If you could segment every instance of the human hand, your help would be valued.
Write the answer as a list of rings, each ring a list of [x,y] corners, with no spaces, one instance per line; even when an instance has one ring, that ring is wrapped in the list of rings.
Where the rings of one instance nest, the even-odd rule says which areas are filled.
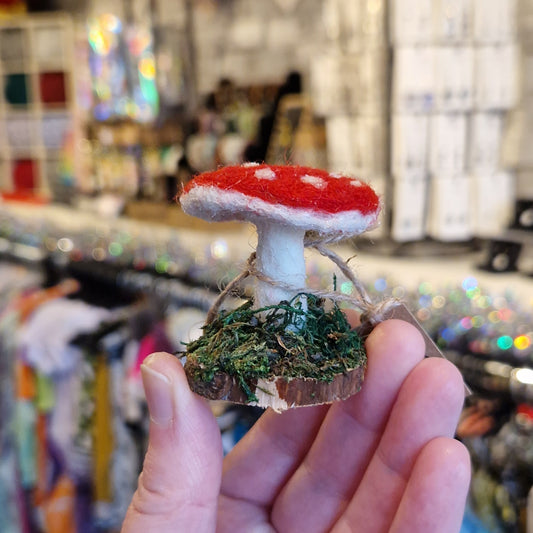
[[[464,390],[461,376],[452,364],[441,358],[424,359],[424,342],[414,327],[397,319],[379,323],[367,340],[368,366],[363,388],[357,395],[332,405],[293,409],[280,414],[268,410],[223,461],[219,428],[206,401],[191,392],[181,364],[169,354],[154,354],[142,365],[143,379],[151,417],[149,445],[138,487],[123,524],[123,533],[210,532],[285,532],[362,531],[366,532],[451,533],[460,529],[470,476],[469,456],[463,445],[452,438],[463,402]]]

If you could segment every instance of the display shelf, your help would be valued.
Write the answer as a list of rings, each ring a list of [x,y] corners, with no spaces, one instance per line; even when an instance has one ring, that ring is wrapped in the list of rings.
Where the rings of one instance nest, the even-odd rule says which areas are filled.
[[[467,242],[473,238],[485,238],[491,232],[498,233],[506,227],[515,196],[513,166],[507,165],[500,156],[508,115],[519,104],[518,87],[520,74],[516,30],[515,1],[484,2],[474,1],[455,2],[453,10],[446,2],[424,2],[411,10],[405,8],[405,2],[394,0],[389,5],[392,54],[391,121],[391,156],[392,194],[385,205],[391,209],[391,237],[398,242],[422,240],[428,236],[440,242]]]
[[[176,227],[215,233],[220,233],[237,232],[242,231],[245,224],[241,222],[223,222],[211,223],[184,213],[178,205],[166,205],[159,202],[143,201],[131,201],[126,204],[124,213],[128,218],[141,222],[161,224],[171,227]]]
[[[66,134],[71,128],[75,113],[73,43],[72,21],[68,15],[61,13],[25,16],[0,21],[0,120],[1,128],[0,141],[0,192],[22,192],[48,197],[57,174],[58,154]]]
[[[185,215],[176,205],[163,206],[155,202],[131,202],[126,209],[127,216],[116,218],[61,205],[30,206],[17,202],[0,204],[0,215],[5,215],[29,224],[28,234],[39,228],[62,228],[64,235],[69,232],[82,234],[93,231],[109,234],[114,230],[134,235],[138,242],[141,234],[154,243],[168,240],[171,235],[178,235],[185,248],[195,255],[200,251],[212,248],[213,244],[223,240],[226,249],[225,257],[231,257],[232,263],[242,265],[250,254],[255,238],[252,225],[242,223],[208,223],[200,220],[197,226],[191,224],[196,218]],[[425,254],[414,257],[410,254],[389,256],[385,262],[376,245],[372,246],[358,238],[355,242],[357,257],[349,263],[363,282],[373,283],[377,277],[392,280],[403,285],[406,290],[416,290],[419,285],[425,282],[436,288],[453,286],[474,275],[480,285],[493,294],[513,293],[520,305],[529,306],[533,301],[533,285],[529,277],[512,272],[494,273],[475,269],[483,255],[481,251],[432,257]],[[336,246],[337,253],[346,259],[354,256],[353,242]],[[331,271],[331,262],[317,254],[314,261],[318,267]],[[174,223],[166,223],[174,217]]]

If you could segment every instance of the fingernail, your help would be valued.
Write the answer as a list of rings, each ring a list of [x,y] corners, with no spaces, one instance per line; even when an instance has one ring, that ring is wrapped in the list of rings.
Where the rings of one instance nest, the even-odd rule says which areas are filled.
[[[170,426],[174,416],[172,387],[169,378],[153,369],[145,363],[141,365],[142,378],[151,421],[158,426],[165,428]]]

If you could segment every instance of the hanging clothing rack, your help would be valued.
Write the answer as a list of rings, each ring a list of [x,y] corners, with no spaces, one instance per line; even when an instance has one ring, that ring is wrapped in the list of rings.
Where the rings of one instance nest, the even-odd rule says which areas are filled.
[[[43,270],[46,280],[44,285],[52,285],[67,277],[71,277],[83,283],[97,284],[101,290],[108,291],[109,298],[115,298],[120,302],[124,300],[128,301],[139,295],[154,296],[170,303],[181,306],[190,306],[207,311],[211,306],[217,295],[213,290],[192,285],[179,279],[165,276],[149,270],[136,270],[131,267],[90,260],[74,261],[60,261],[51,254],[47,253],[40,247],[17,242],[12,242],[4,238],[0,238],[0,260],[15,262]]]

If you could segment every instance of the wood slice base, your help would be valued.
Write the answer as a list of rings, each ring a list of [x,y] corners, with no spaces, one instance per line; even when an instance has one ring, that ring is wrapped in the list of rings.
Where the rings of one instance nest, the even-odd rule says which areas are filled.
[[[279,412],[296,407],[325,404],[345,399],[355,394],[360,390],[364,377],[365,367],[359,367],[342,374],[338,374],[330,383],[311,378],[289,378],[277,376],[267,379],[260,378],[249,384],[251,390],[259,401],[250,402],[246,394],[236,379],[228,374],[220,372],[216,374],[210,383],[192,380],[188,361],[185,367],[191,389],[196,393],[210,400],[223,400],[235,403],[264,407],[270,407]]]

